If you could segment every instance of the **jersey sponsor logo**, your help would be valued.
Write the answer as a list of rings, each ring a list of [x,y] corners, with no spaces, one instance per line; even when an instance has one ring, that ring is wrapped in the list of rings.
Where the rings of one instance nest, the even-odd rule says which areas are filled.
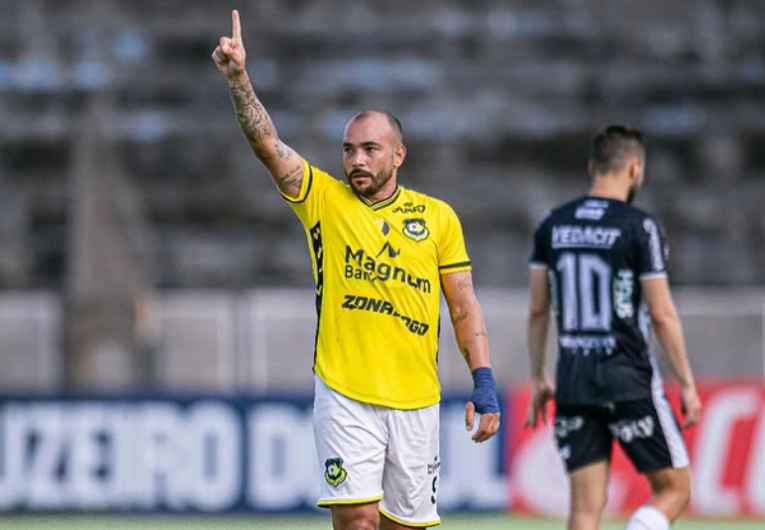
[[[569,417],[559,416],[555,419],[554,430],[555,436],[559,439],[565,439],[570,433],[581,430],[584,424],[584,420],[582,416],[577,416]]]
[[[617,272],[613,285],[614,309],[618,317],[622,319],[630,318],[634,316],[635,310],[633,302],[634,282],[634,274],[632,270],[626,269],[621,269]]]
[[[420,322],[398,312],[389,301],[364,296],[352,295],[345,295],[345,300],[342,305],[342,308],[352,310],[360,310],[389,315],[402,320],[410,332],[422,336],[428,331],[430,325]]]
[[[643,226],[645,230],[649,235],[649,248],[651,260],[651,265],[655,272],[659,272],[664,270],[664,257],[662,254],[660,236],[658,227],[654,221],[650,219],[645,219],[643,222]]]
[[[398,281],[424,293],[431,293],[431,282],[427,279],[414,276],[401,267],[395,267],[388,263],[380,261],[365,253],[363,249],[353,250],[350,246],[346,246],[345,259],[345,277],[372,282],[377,281]],[[378,254],[378,259],[387,249],[388,257],[394,258],[401,252],[386,243]]]
[[[403,221],[404,225],[403,232],[406,236],[415,241],[419,242],[425,239],[429,236],[429,231],[425,224],[425,220],[420,218],[416,218],[412,219],[407,219]]]
[[[428,475],[432,475],[437,473],[441,466],[441,463],[438,456],[437,454],[434,458],[433,463],[428,463],[427,468]]]
[[[383,253],[387,251],[388,258],[394,258],[398,256],[400,252],[400,250],[393,247],[390,242],[386,242],[378,253],[377,252],[376,258],[379,258]]]
[[[548,269],[547,273],[548,279],[548,283],[550,287],[550,296],[552,304],[553,311],[556,317],[559,317],[561,315],[560,292],[558,279],[556,273],[554,269]]]
[[[593,248],[608,249],[612,247],[621,235],[621,230],[617,228],[567,225],[553,226],[552,235],[552,248]]]
[[[625,420],[609,424],[609,429],[613,437],[618,439],[625,443],[630,443],[636,439],[647,439],[652,437],[654,432],[655,426],[654,420],[650,415],[643,418],[635,420]]]
[[[578,353],[585,356],[594,355],[604,355],[608,356],[612,355],[616,347],[616,338],[610,335],[603,336],[599,335],[579,335],[561,334],[559,338],[559,346],[568,353]]]
[[[427,471],[429,476],[433,476],[431,484],[431,491],[432,493],[430,499],[431,503],[435,505],[437,500],[438,486],[439,472],[441,465],[438,454],[434,458],[433,463],[429,463],[427,467]]]
[[[594,220],[601,220],[605,212],[603,209],[597,208],[590,208],[583,206],[577,209],[575,213],[575,218],[579,219]]]
[[[609,205],[608,201],[588,200],[576,209],[575,218],[579,219],[596,220],[602,219],[606,209]]]
[[[325,461],[325,471],[324,476],[327,483],[336,488],[347,479],[347,472],[343,467],[343,460],[340,458],[330,458]]]
[[[415,205],[411,202],[406,202],[402,206],[396,207],[393,211],[393,213],[402,213],[406,214],[415,213],[424,213],[426,209],[426,205]]]

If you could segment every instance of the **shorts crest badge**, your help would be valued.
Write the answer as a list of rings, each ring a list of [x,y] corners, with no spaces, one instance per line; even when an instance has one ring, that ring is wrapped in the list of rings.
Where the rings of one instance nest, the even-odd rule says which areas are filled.
[[[347,472],[343,467],[343,460],[340,458],[330,458],[325,461],[325,471],[324,476],[327,483],[334,487],[336,487],[346,480],[347,476]]]
[[[426,239],[429,235],[429,231],[425,224],[425,220],[420,218],[414,218],[412,219],[407,219],[403,221],[404,225],[403,232],[406,236],[418,242]]]

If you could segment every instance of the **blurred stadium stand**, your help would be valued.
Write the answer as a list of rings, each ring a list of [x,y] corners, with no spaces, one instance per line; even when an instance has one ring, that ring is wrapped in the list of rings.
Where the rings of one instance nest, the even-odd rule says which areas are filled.
[[[648,185],[637,201],[665,221],[672,249],[673,282],[684,287],[680,299],[696,368],[705,375],[762,376],[765,263],[765,20],[758,0],[679,0],[663,4],[618,0],[557,0],[541,3],[502,0],[349,2],[338,0],[278,0],[133,2],[112,0],[27,0],[0,4],[0,289],[0,363],[0,389],[50,389],[91,376],[115,388],[151,380],[163,388],[264,388],[308,383],[313,325],[310,264],[302,230],[241,138],[224,83],[209,57],[219,37],[230,31],[229,8],[241,9],[251,75],[283,138],[319,167],[341,176],[339,143],[346,120],[361,107],[387,107],[401,118],[410,152],[401,176],[402,184],[448,200],[462,218],[480,294],[488,316],[499,376],[506,382],[525,375],[522,316],[525,302],[523,288],[530,232],[545,209],[587,188],[585,166],[590,136],[607,122],[626,122],[644,128],[649,138]],[[440,358],[446,383],[466,383],[460,359],[446,347]],[[77,230],[77,205],[94,196],[101,213]],[[88,339],[78,339],[83,324],[91,337],[102,337],[96,358],[88,360]],[[102,272],[83,276],[86,261]],[[62,360],[64,345],[77,352]]]

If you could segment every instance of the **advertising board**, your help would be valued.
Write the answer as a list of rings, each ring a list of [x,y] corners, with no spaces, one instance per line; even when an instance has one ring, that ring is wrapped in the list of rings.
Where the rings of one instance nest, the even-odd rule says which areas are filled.
[[[296,396],[281,398],[196,397],[116,397],[57,399],[0,399],[0,511],[59,511],[74,510],[202,512],[254,511],[258,512],[313,510],[322,476],[314,449],[310,397]],[[464,426],[464,399],[446,398],[442,403],[441,475],[437,486],[440,509],[503,509],[507,503],[501,437],[481,445],[474,444]]]

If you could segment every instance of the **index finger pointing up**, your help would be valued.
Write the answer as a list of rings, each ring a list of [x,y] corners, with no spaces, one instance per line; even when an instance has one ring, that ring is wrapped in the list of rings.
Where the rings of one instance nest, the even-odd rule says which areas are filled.
[[[232,10],[232,39],[236,40],[241,41],[241,26],[240,21],[239,14],[237,10]]]

